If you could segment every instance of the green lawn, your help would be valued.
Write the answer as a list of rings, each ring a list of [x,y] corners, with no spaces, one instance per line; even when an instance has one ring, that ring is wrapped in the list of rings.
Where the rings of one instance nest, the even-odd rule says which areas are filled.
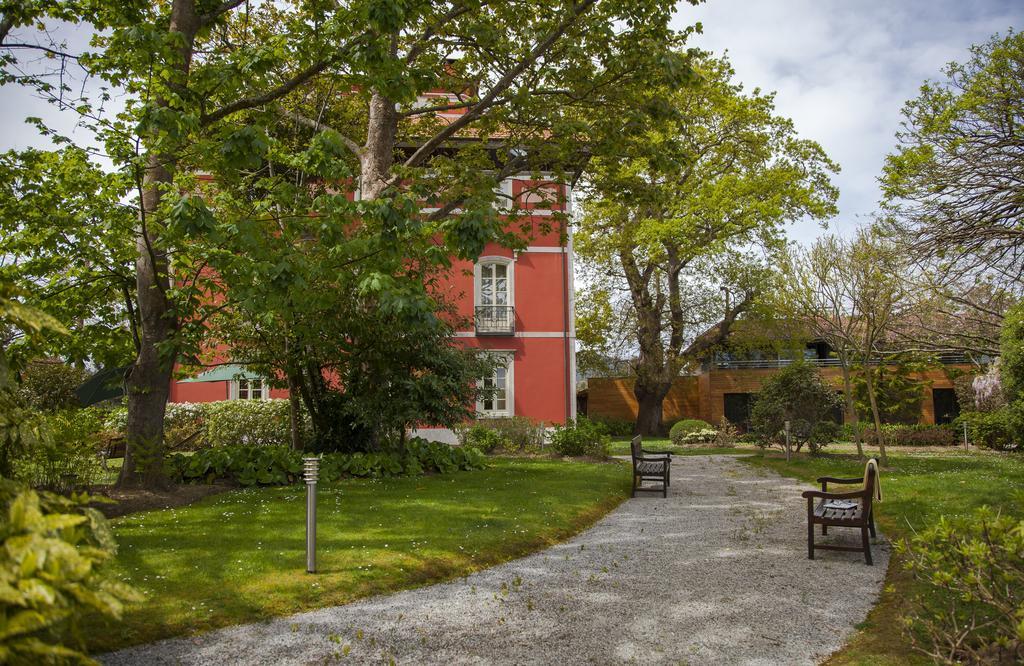
[[[538,460],[491,459],[487,470],[424,477],[381,480],[352,479],[319,490],[319,575],[305,574],[305,486],[239,490],[212,497],[191,506],[132,515],[113,521],[120,548],[114,573],[146,593],[148,601],[128,610],[123,623],[110,624],[100,618],[85,629],[93,652],[350,601],[358,598],[449,579],[525,554],[564,539],[591,524],[628,496],[630,480],[627,465]]]
[[[1013,516],[1024,516],[1024,456],[988,452],[966,452],[945,449],[940,452],[906,454],[898,452],[889,455],[889,464],[882,470],[881,478],[884,501],[876,507],[876,518],[881,529],[890,540],[907,538],[913,530],[932,524],[942,515],[952,517],[963,516],[984,505],[989,505]],[[894,554],[881,600],[857,633],[844,649],[832,657],[830,664],[879,664],[930,663],[914,651],[903,634],[901,620],[910,610],[909,598],[923,590],[904,569],[898,557]],[[814,458],[799,454],[789,464],[776,452],[766,457],[758,456],[742,459],[747,463],[767,467],[780,473],[813,483],[818,476],[861,476],[864,465],[850,454],[827,454]]]
[[[643,438],[643,448],[652,451],[670,451],[675,455],[699,455],[722,454],[733,454],[748,453],[760,450],[752,445],[739,444],[734,448],[717,448],[683,447],[672,444],[668,438]],[[630,454],[630,438],[616,438],[611,443],[609,451],[610,455],[622,456]]]

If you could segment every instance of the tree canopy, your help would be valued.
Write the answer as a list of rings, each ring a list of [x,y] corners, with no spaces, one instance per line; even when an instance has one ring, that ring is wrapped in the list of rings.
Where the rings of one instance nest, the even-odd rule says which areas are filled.
[[[619,304],[602,310],[620,313],[603,336],[596,333],[596,323],[583,313],[581,326],[592,338],[625,337],[638,352],[635,390],[640,407],[637,432],[651,433],[661,429],[661,402],[678,373],[726,339],[736,319],[755,305],[758,288],[766,281],[764,257],[783,246],[785,224],[806,216],[824,219],[834,213],[837,193],[828,176],[838,169],[817,143],[799,137],[791,121],[775,114],[773,96],[756,89],[748,93],[735,81],[729,61],[701,53],[690,53],[696,80],[682,88],[649,90],[645,104],[659,111],[659,122],[619,132],[613,147],[592,157],[577,248],[593,273],[590,299]]]
[[[674,85],[689,73],[684,59],[675,50],[686,36],[668,27],[674,4],[663,0],[578,0],[501,3],[452,1],[296,3],[191,0],[133,2],[6,3],[0,15],[0,81],[28,85],[97,134],[99,149],[125,183],[134,230],[127,240],[134,290],[123,308],[138,340],[128,379],[128,452],[121,476],[124,484],[162,485],[162,419],[175,362],[198,358],[209,319],[235,306],[259,315],[258,290],[238,292],[245,281],[290,292],[302,287],[301,252],[274,258],[276,232],[295,240],[301,233],[272,231],[296,217],[317,216],[311,235],[326,244],[338,271],[353,271],[352,286],[367,301],[415,313],[430,295],[410,286],[406,260],[444,266],[449,255],[475,259],[488,241],[514,242],[494,201],[496,185],[508,175],[525,171],[565,179],[578,170],[611,124],[648,117],[634,95],[652,84]],[[91,25],[95,31],[89,51],[73,53],[38,27],[51,20]],[[105,89],[90,98],[61,76],[72,70],[102,82]],[[103,109],[114,94],[126,100],[124,110],[112,116]],[[50,69],[34,67],[29,60],[41,52],[52,57]],[[437,207],[426,216],[418,214],[425,199]],[[37,123],[57,143],[69,141]],[[119,283],[114,277],[105,287],[113,293]],[[314,185],[335,182],[338,191]]]

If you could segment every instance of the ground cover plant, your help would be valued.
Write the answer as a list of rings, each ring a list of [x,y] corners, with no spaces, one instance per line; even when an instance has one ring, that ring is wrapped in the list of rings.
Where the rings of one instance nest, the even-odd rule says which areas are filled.
[[[977,510],[987,505],[1018,521],[1024,518],[1024,459],[1018,456],[988,452],[967,453],[949,450],[938,453],[892,453],[880,476],[885,500],[876,508],[876,519],[883,534],[893,542],[906,539],[939,523],[940,519],[957,520],[969,517]],[[908,558],[895,552],[880,601],[845,648],[831,658],[829,664],[881,664],[930,663],[930,659],[914,649],[910,635],[904,631],[906,617],[920,616],[922,608],[951,602],[954,591],[915,578],[905,567]],[[744,462],[769,468],[781,474],[799,478],[810,483],[820,476],[861,476],[864,464],[854,454],[840,455],[831,453],[814,457],[797,455],[788,463],[778,454],[744,458]],[[917,634],[918,641],[927,639]]]
[[[628,467],[618,463],[593,463],[540,459],[496,459],[484,470],[447,475],[382,479],[350,479],[320,488],[318,511],[318,575],[305,574],[304,533],[305,494],[303,487],[252,487],[212,497],[187,507],[136,514],[112,521],[120,549],[114,572],[146,594],[146,602],[132,607],[122,623],[114,625],[96,617],[88,628],[92,651],[101,651],[166,637],[351,601],[363,597],[450,579],[530,552],[564,539],[594,522],[626,497],[629,489]],[[215,538],[218,548],[208,547]]]

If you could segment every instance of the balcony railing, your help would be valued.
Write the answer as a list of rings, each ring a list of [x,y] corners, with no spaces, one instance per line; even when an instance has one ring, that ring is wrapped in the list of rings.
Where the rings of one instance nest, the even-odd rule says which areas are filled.
[[[767,359],[746,359],[740,360],[718,358],[714,362],[714,369],[721,369],[781,368],[791,364],[796,360],[783,358]],[[964,364],[970,362],[966,355],[959,353],[940,353],[936,358],[941,364]],[[841,364],[837,358],[808,358],[804,361],[812,365],[823,367],[837,367]],[[873,360],[870,365],[877,365],[877,361]]]
[[[515,334],[515,323],[514,306],[476,306],[475,311],[475,326],[476,334],[482,336],[510,336]]]

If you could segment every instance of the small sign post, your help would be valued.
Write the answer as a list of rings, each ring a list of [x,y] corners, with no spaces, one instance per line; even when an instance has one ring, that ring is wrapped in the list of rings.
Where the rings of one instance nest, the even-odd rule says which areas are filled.
[[[790,420],[784,421],[785,441],[785,447],[786,459],[789,463],[791,456],[790,431]]]
[[[304,476],[307,487],[306,538],[307,573],[316,573],[316,490],[318,475],[319,457],[305,457],[304,462]]]

